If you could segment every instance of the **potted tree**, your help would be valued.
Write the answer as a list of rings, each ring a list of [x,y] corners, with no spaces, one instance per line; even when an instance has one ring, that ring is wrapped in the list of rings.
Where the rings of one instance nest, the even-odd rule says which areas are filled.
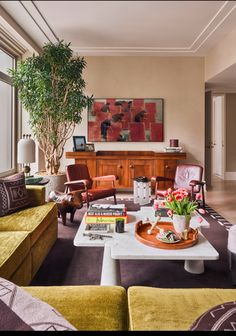
[[[80,123],[82,119],[82,111],[91,101],[91,97],[84,95],[85,86],[85,82],[81,75],[86,65],[86,60],[82,57],[73,57],[73,50],[69,47],[70,43],[67,44],[60,40],[57,44],[49,43],[44,45],[41,55],[29,57],[24,61],[20,62],[16,70],[10,70],[13,82],[18,89],[21,102],[24,107],[29,114],[29,121],[32,131],[40,149],[44,154],[46,175],[51,176],[60,175],[60,160],[63,156],[65,143],[72,135],[76,124]]]

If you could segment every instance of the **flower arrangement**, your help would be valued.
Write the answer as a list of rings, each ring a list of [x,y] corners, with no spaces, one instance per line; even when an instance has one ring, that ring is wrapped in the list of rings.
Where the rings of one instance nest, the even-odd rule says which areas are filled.
[[[187,215],[191,216],[191,215],[198,207],[198,200],[201,200],[201,194],[197,194],[196,196],[196,200],[194,201],[190,201],[190,198],[188,193],[186,189],[182,188],[177,189],[173,190],[169,187],[164,193],[165,200],[160,203],[160,206],[163,206],[168,208],[169,210],[167,212],[168,216],[171,217],[175,214],[176,215]],[[159,213],[159,202],[156,200],[154,200],[154,205],[155,215],[156,217]],[[200,213],[204,214],[206,212],[202,209],[197,209]],[[202,218],[199,217],[198,219],[199,223],[201,219],[202,222]]]

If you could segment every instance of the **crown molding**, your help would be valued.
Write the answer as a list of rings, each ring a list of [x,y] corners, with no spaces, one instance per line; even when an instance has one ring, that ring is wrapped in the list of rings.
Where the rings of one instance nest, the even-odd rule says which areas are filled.
[[[123,55],[155,55],[159,54],[160,55],[165,53],[165,55],[194,55],[204,44],[210,37],[223,23],[236,8],[236,1],[225,1],[216,14],[212,17],[208,23],[198,35],[192,43],[187,47],[133,47],[75,47],[74,45],[73,49],[76,53],[80,53],[84,55],[90,56],[97,55],[112,55],[116,56]]]
[[[219,27],[221,27],[224,22],[236,8],[236,1],[225,1],[220,8],[213,16],[206,25],[189,46],[185,47],[141,47],[111,47],[107,46],[101,47],[89,47],[85,46],[81,47],[71,45],[71,47],[75,53],[81,54],[85,56],[120,56],[127,55],[125,56],[134,55],[146,56],[165,55],[180,55],[193,56],[203,48],[206,42]],[[47,21],[34,2],[35,1],[17,1],[27,13],[30,18],[47,40],[54,43],[59,40],[56,34],[52,29]]]

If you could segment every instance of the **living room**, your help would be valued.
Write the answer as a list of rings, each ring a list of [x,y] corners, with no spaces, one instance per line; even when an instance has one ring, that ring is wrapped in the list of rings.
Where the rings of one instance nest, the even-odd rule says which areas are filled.
[[[206,214],[202,214],[202,232],[220,256],[217,260],[206,259],[203,273],[196,274],[183,270],[182,256],[177,260],[158,256],[159,260],[143,260],[133,257],[128,260],[120,260],[120,285],[99,286],[103,269],[115,270],[114,259],[106,259],[106,268],[104,261],[106,252],[95,239],[91,246],[74,246],[73,241],[87,208],[86,203],[81,205],[79,198],[72,223],[67,212],[64,224],[61,217],[57,219],[58,202],[43,203],[44,192],[49,193],[49,183],[39,186],[28,185],[27,189],[40,209],[36,215],[30,207],[20,225],[21,237],[15,243],[21,247],[22,259],[15,251],[15,259],[8,261],[3,256],[1,276],[26,289],[29,293],[55,307],[78,330],[188,330],[199,316],[214,306],[235,300],[234,283],[227,253],[228,233],[231,226],[236,223],[235,202],[234,198],[236,187],[236,164],[234,152],[235,134],[234,128],[236,97],[236,90],[234,77],[236,60],[235,40],[236,28],[235,24],[236,6],[234,1],[46,1],[0,1],[1,19],[1,57],[6,54],[14,60],[24,61],[40,54],[45,43],[56,44],[62,40],[69,44],[74,57],[84,57],[86,63],[82,76],[86,85],[83,93],[94,100],[94,109],[90,116],[86,107],[81,110],[81,119],[65,144],[59,170],[65,175],[66,166],[78,163],[86,163],[92,178],[99,175],[117,175],[119,179],[114,181],[118,204],[125,203],[129,212],[139,212],[140,208],[134,201],[133,179],[142,176],[152,177],[160,175],[175,178],[177,164],[202,166],[206,207]],[[108,103],[116,110],[118,103],[146,104],[156,104],[160,110],[157,123],[161,124],[162,132],[159,140],[151,141],[151,128],[145,127],[146,140],[132,141],[127,137],[127,129],[122,128],[123,141],[110,141],[94,138],[95,128],[89,131],[95,112],[95,104]],[[30,162],[30,174],[36,176],[38,172],[45,170],[45,159],[29,123],[29,113],[18,99],[15,104],[15,120],[6,116],[12,113],[6,100],[7,111],[1,126],[1,142],[5,144],[1,153],[1,179],[22,171],[22,162],[18,160],[19,142],[25,134],[30,134],[35,143],[35,159]],[[19,222],[18,212],[1,217],[1,248],[13,245],[16,229],[12,221]],[[91,145],[91,151],[75,151],[74,137],[85,139],[85,145]],[[12,86],[11,77],[0,67],[0,84]],[[174,153],[167,153],[171,140],[176,140],[175,145],[179,151]],[[66,178],[61,188],[55,187],[51,188],[64,194]],[[180,298],[188,305],[174,309]],[[76,305],[83,307],[78,318],[75,314]],[[181,309],[191,314],[186,318],[180,317]],[[166,189],[171,185],[160,180],[160,185]],[[39,221],[38,216],[46,217],[42,225]],[[168,273],[170,268],[175,276],[172,280]],[[95,303],[93,308],[90,302],[92,294]],[[152,202],[155,197],[152,183]],[[203,226],[205,222],[210,225],[210,229]],[[31,228],[27,221],[34,223]],[[91,316],[96,316],[93,322]]]

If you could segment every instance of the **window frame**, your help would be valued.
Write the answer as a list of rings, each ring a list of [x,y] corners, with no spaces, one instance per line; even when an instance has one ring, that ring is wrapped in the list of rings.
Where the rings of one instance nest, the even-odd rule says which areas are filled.
[[[3,172],[0,172],[0,177],[3,177],[8,176],[17,172],[17,162],[16,158],[17,148],[17,132],[18,110],[18,104],[17,93],[16,89],[13,84],[10,76],[0,71],[0,81],[1,81],[7,84],[11,85],[11,91],[12,89],[11,98],[11,104],[12,108],[11,109],[12,127],[11,148],[12,153],[11,154],[11,169],[8,170]],[[16,69],[18,58],[17,56],[5,49],[1,47],[0,48],[1,50],[8,55],[13,58],[13,68]]]

